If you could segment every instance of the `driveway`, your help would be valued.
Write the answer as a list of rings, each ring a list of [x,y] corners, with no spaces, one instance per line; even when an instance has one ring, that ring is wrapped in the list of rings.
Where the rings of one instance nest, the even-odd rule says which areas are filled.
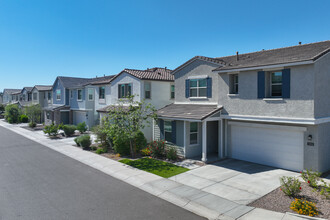
[[[280,186],[279,178],[282,176],[298,176],[298,173],[281,169],[271,167],[233,159],[227,159],[222,161],[197,168],[170,178],[175,181],[201,190],[235,202],[241,204],[245,205],[265,195]]]

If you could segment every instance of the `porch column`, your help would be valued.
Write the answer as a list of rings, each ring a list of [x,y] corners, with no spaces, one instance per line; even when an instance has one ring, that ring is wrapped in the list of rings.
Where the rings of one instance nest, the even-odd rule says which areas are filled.
[[[186,156],[187,139],[187,134],[186,136],[187,132],[186,130],[187,126],[187,122],[185,121],[183,121],[183,142],[184,152],[184,156]]]
[[[202,161],[205,162],[207,161],[207,121],[203,121],[202,124]]]
[[[218,147],[219,145],[218,152],[218,156],[219,158],[223,158],[223,119],[220,119],[218,123]]]

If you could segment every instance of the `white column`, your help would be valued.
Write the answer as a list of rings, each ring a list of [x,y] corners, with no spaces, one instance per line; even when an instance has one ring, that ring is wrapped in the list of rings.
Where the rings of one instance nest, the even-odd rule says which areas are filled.
[[[223,119],[220,119],[218,122],[218,156],[219,158],[223,158]]]
[[[223,121],[224,125],[224,131],[225,129],[224,134],[224,149],[225,153],[224,156],[227,157],[228,155],[228,136],[227,138],[228,134],[228,129],[226,120]]]
[[[186,136],[187,132],[186,130],[187,126],[186,127],[187,122],[185,121],[183,121],[183,126],[184,124],[183,129],[183,142],[184,152],[184,156],[186,156],[186,152],[187,142],[187,134]]]
[[[207,161],[207,121],[203,121],[202,124],[202,161],[205,162]]]

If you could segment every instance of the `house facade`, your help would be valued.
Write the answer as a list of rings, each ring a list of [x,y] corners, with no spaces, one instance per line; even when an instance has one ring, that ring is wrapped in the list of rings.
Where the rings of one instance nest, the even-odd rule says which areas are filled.
[[[19,96],[16,94],[19,94],[21,91],[21,89],[4,89],[3,92],[3,104],[9,104],[13,102],[18,101]]]
[[[52,86],[50,85],[37,85],[33,87],[31,91],[31,99],[30,104],[35,105],[39,104],[42,110],[41,118],[41,122],[44,122],[48,124],[48,120],[51,120],[51,116],[49,112],[46,111],[49,105],[52,105]]]
[[[175,103],[158,110],[159,120],[154,127],[154,139],[165,139],[178,148],[182,155],[189,158],[199,158],[205,162],[215,159],[232,158],[298,171],[305,169],[311,169],[323,172],[330,169],[330,136],[328,132],[330,125],[330,99],[324,94],[330,94],[330,41],[316,43],[256,52],[219,58],[195,57],[173,71],[175,78]]]
[[[108,114],[108,109],[114,107],[118,104],[119,100],[125,100],[125,97],[129,96],[134,95],[134,101],[140,101],[145,100],[146,103],[150,103],[157,109],[161,108],[173,102],[174,100],[174,78],[169,69],[165,68],[153,68],[145,70],[125,69],[111,79],[110,82],[109,92],[106,96],[106,102],[107,100],[106,106],[97,110],[100,114],[100,118],[102,118]],[[149,142],[153,139],[153,131],[152,121],[150,121],[146,127],[142,131]]]

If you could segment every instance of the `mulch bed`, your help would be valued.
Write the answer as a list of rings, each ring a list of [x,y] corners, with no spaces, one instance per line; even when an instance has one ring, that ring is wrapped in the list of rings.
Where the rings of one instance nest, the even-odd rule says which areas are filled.
[[[297,213],[290,209],[290,205],[294,198],[288,197],[281,191],[279,187],[273,191],[268,194],[249,204],[249,205],[254,207],[261,208],[273,211],[285,213],[285,212],[289,212],[297,214]],[[313,189],[305,183],[301,183],[302,190],[298,198],[303,199],[316,203],[316,207],[317,207],[319,211],[319,215],[314,217],[326,218],[324,219],[330,219],[330,199],[326,200],[325,197],[320,195],[318,191],[313,191]]]

